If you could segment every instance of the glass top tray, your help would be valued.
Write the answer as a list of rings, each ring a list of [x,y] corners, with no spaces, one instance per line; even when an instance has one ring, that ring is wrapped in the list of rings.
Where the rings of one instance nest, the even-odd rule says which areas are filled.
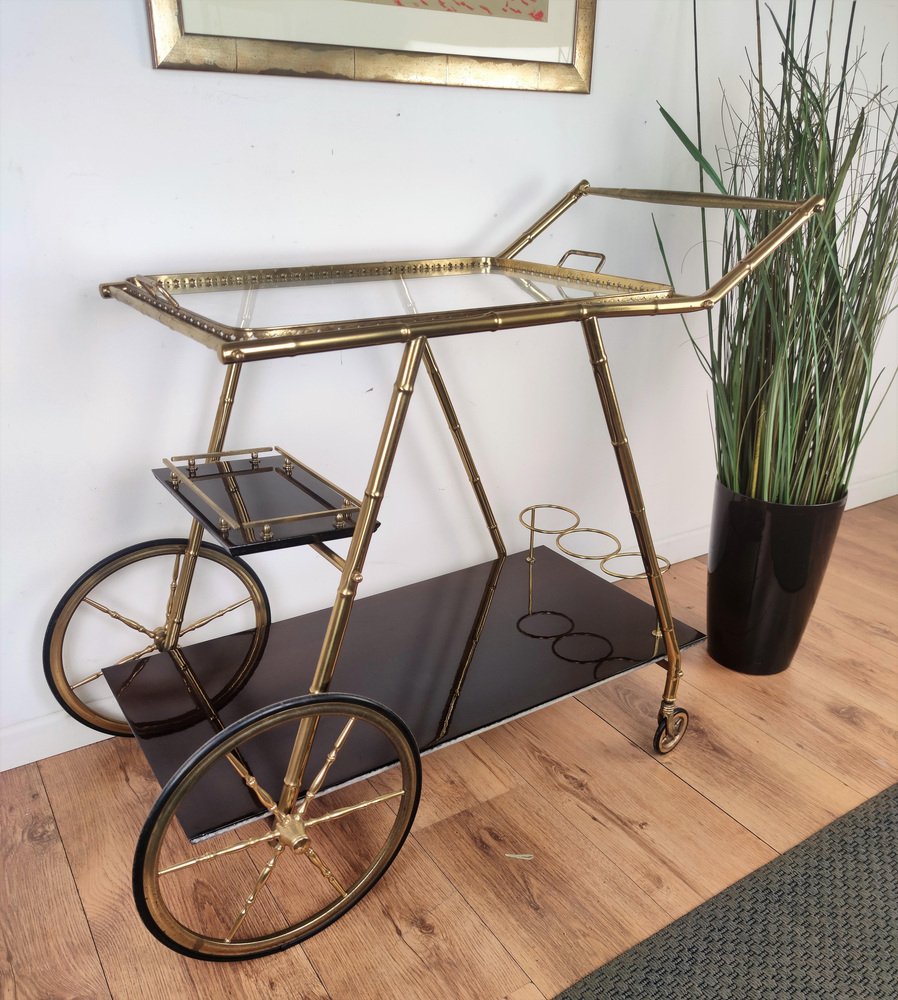
[[[599,306],[646,304],[669,298],[673,291],[669,285],[570,268],[495,257],[460,257],[358,264],[163,274],[133,277],[121,282],[101,285],[101,294],[120,300],[219,351],[223,361],[234,361],[400,341],[419,333],[436,336],[582,319],[599,311]]]
[[[801,202],[751,198],[722,194],[595,187],[583,180],[500,254],[493,256],[440,258],[388,262],[139,275],[99,286],[102,296],[119,300],[217,351],[220,361],[231,363],[403,342],[410,340],[617,317],[683,313],[708,310],[825,205],[823,197],[815,195]],[[521,260],[516,255],[566,211],[586,195],[638,202],[735,210],[760,210],[790,213],[703,293],[681,295],[668,285],[565,267],[567,256],[603,257],[590,251],[570,250],[555,267]],[[255,293],[264,289],[264,299],[256,314]],[[189,307],[181,301],[186,292],[193,296]]]
[[[670,293],[667,287],[610,276],[559,268],[540,268],[515,261],[498,262],[477,258],[371,265],[354,268],[296,269],[275,273],[277,285],[252,281],[260,272],[222,276],[218,285],[193,275],[160,276],[159,280],[175,297],[189,292],[189,309],[225,325],[240,326],[247,291],[253,296],[250,328],[266,330],[288,327],[300,320],[303,325],[385,317],[444,313],[465,308],[500,308],[517,304],[615,296],[661,297]]]

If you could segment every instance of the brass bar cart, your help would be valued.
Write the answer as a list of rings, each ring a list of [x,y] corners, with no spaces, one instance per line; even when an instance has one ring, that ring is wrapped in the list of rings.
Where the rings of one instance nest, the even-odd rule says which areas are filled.
[[[681,647],[661,576],[667,562],[656,553],[599,325],[603,318],[706,311],[822,207],[822,198],[793,203],[674,192],[597,188],[583,180],[499,255],[321,266],[143,275],[101,285],[101,292],[214,350],[225,369],[207,451],[167,458],[155,477],[192,515],[188,538],[145,542],[108,557],[80,576],[58,604],[47,631],[43,656],[49,686],[66,711],[100,732],[138,736],[151,761],[161,746],[176,762],[158,770],[166,784],[137,841],[133,885],[138,909],[149,930],[167,946],[196,958],[227,961],[256,957],[288,947],[326,927],[353,906],[388,868],[410,830],[419,800],[421,771],[417,739],[397,713],[365,695],[332,693],[332,682],[344,647],[354,657],[350,620],[418,374],[427,371],[497,556],[477,573],[458,573],[459,600],[474,618],[450,672],[449,694],[433,719],[434,743],[483,727],[483,719],[457,723],[472,664],[490,638],[491,615],[511,614],[521,650],[548,646],[568,665],[620,660],[619,670],[655,658],[666,668],[653,747],[661,755],[675,749],[686,731],[689,715],[677,705]],[[531,506],[529,551],[510,556],[432,348],[441,337],[572,322],[580,324],[634,527],[641,566],[653,599],[653,649],[640,658],[627,658],[594,629],[574,631],[574,616],[588,615],[593,584],[616,589],[578,568],[585,595],[575,611],[535,608],[535,599],[570,561],[533,545],[536,531],[568,538],[572,530],[538,528]],[[249,362],[390,344],[403,348],[366,487],[358,499],[281,447],[225,448],[242,367]],[[602,254],[572,250],[555,266],[526,262],[518,256],[540,234],[586,195],[738,210],[777,210],[784,219],[732,270],[700,295],[678,295],[670,285],[604,274]],[[340,573],[332,609],[315,617],[319,647],[306,694],[257,703],[250,680],[265,673],[276,643],[266,592],[242,555],[303,544],[326,559]],[[351,285],[367,293],[365,316],[284,323],[277,315],[286,290],[301,290],[316,307]],[[130,641],[123,656],[87,667],[83,650],[97,644],[100,627],[115,628]],[[402,595],[412,625],[416,595],[438,591],[441,605],[452,605],[455,584],[430,581]],[[605,643],[602,654],[564,653],[558,643],[579,636]],[[159,601],[147,614],[133,609],[127,593],[147,594],[155,584]],[[271,303],[271,325],[250,325],[256,293]],[[374,637],[361,643],[375,649],[382,602],[374,597],[366,619]],[[565,265],[573,252],[599,259],[595,272]],[[239,324],[224,323],[220,303],[241,301]],[[190,602],[200,590],[215,600],[199,614]],[[511,601],[503,597],[504,578],[523,579]],[[298,658],[291,632],[281,663]],[[397,296],[405,311],[393,313],[382,305]],[[561,631],[533,631],[539,622],[562,626]],[[328,543],[348,538],[345,556]],[[425,632],[409,642],[427,645]]]

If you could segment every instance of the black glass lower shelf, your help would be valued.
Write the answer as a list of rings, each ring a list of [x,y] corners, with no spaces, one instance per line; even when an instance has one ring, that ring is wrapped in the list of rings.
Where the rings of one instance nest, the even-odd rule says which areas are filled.
[[[408,724],[422,750],[466,736],[664,656],[654,608],[553,550],[538,547],[531,577],[526,551],[356,601],[331,689],[373,699],[389,707]],[[245,683],[227,686],[248,645],[246,635],[227,636],[183,647],[190,664],[216,705],[221,720],[226,726],[265,706],[308,691],[330,613],[330,608],[272,624],[263,655]],[[168,654],[156,654],[146,660],[106,668],[106,676],[160,783],[165,783],[178,767],[215,732],[211,724],[198,715]],[[189,837],[195,838],[242,818],[222,794],[197,816],[178,815]],[[353,758],[335,764],[328,782],[334,786],[389,764],[389,760]],[[704,638],[702,633],[677,621],[675,630],[682,649]],[[280,788],[280,774],[266,775],[262,760],[258,779]],[[239,795],[237,808],[245,808],[245,795]],[[659,701],[664,682],[659,673]]]

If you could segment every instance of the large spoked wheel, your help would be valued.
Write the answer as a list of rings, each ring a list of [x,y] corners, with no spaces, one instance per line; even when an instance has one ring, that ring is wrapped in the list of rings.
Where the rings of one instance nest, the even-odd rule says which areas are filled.
[[[71,715],[94,730],[114,735],[132,735],[101,671],[112,664],[134,664],[126,683],[136,680],[151,657],[161,646],[168,607],[188,542],[184,539],[162,539],[134,545],[105,558],[85,572],[67,591],[52,614],[43,645],[44,673],[57,702]],[[268,635],[270,608],[262,584],[249,566],[215,545],[201,544],[181,633],[190,642],[236,632],[231,660],[207,693],[214,707],[220,707],[245,684],[262,655]],[[203,717],[200,709],[147,726],[148,732],[189,725]]]
[[[169,948],[194,958],[221,961],[249,959],[290,947],[328,926],[356,904],[385,872],[404,842],[416,813],[420,792],[420,756],[410,731],[394,713],[371,701],[346,695],[306,695],[269,706],[224,729],[194,754],[167,783],[149,816],[138,841],[133,870],[133,888],[138,910],[148,929]],[[279,807],[287,764],[299,730],[312,733],[313,743],[295,804],[283,811]],[[195,828],[218,823],[224,832],[211,835]],[[375,777],[350,781],[361,769],[369,773],[380,768]],[[193,844],[185,830],[202,839]]]

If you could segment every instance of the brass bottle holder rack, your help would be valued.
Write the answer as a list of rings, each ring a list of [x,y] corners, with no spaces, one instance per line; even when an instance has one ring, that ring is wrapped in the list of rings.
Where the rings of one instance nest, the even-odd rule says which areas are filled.
[[[675,704],[681,671],[680,647],[649,525],[599,325],[604,318],[679,314],[709,309],[824,206],[822,197],[792,202],[677,192],[594,187],[583,180],[497,255],[351,264],[141,275],[102,284],[99,291],[213,350],[226,372],[206,452],[167,459],[155,475],[192,515],[188,537],[140,543],[101,561],[76,580],[54,611],[44,644],[45,671],[53,693],[68,712],[95,729],[124,736],[130,729],[89,692],[108,677],[130,694],[145,680],[153,687],[158,662],[193,707],[174,716],[215,734],[197,747],[192,730],[167,729],[154,712],[148,716],[152,731],[184,747],[181,765],[171,774],[138,839],[132,883],[138,910],[148,930],[168,947],[192,957],[221,961],[256,957],[286,948],[318,932],[351,908],[388,868],[410,830],[420,794],[420,756],[410,728],[391,710],[363,696],[329,693],[343,647],[360,646],[348,623],[411,399],[422,367],[428,375],[496,553],[444,708],[437,707],[440,734],[452,737],[479,649],[497,645],[489,615],[511,619],[499,642],[515,642],[525,657],[551,640],[556,649],[586,615],[595,585],[612,591],[612,601],[646,607],[588,573],[573,602],[577,609],[538,633],[533,598],[534,534],[555,534],[560,550],[577,559],[589,558],[569,544],[576,531],[606,534],[617,548],[598,560],[608,573],[625,553],[610,533],[573,524],[559,531],[539,529],[532,508],[529,562],[507,552],[492,508],[431,346],[442,337],[565,323],[579,323],[617,463],[657,621],[654,647],[666,671],[653,748],[666,754],[681,742],[689,716]],[[357,500],[279,448],[228,451],[225,440],[240,376],[245,363],[381,345],[401,345],[402,353],[364,494]],[[582,198],[591,196],[697,207],[786,212],[786,217],[730,271],[698,295],[682,295],[666,284],[567,267],[567,256],[588,256],[604,264],[604,254],[573,250],[554,266],[519,260],[519,253]],[[264,588],[241,554],[303,543],[326,558],[340,573],[333,606],[327,615],[306,695],[279,700],[232,720],[229,714],[266,670],[270,615]],[[340,318],[304,316],[250,326],[256,292],[336,284],[343,303],[348,285],[375,282],[396,291],[400,306]],[[68,632],[80,618],[93,616],[125,632],[132,648],[106,669],[74,665]],[[143,620],[107,595],[118,576],[153,563],[163,566],[163,593]],[[222,646],[220,638],[185,646],[180,639],[242,612],[250,621],[227,640],[242,639],[242,654],[210,688],[203,672]],[[221,841],[193,846],[179,820],[233,795],[239,827]],[[382,762],[396,761],[372,790],[346,762],[359,733],[363,744],[380,741]],[[197,574],[222,573],[237,595],[198,615],[190,606]],[[224,320],[217,305],[186,308],[182,297],[235,291],[246,293],[237,325]],[[434,283],[451,297],[416,308],[410,286],[431,292]],[[546,575],[572,572],[569,562],[549,550],[542,560]],[[383,637],[380,594],[362,612]],[[289,895],[288,905],[262,903],[280,878]],[[352,825],[372,817],[382,822],[375,842]],[[351,539],[345,558],[331,551],[325,542],[342,535]],[[474,305],[458,304],[472,284],[488,293]],[[443,582],[421,581],[416,592],[442,596]],[[510,606],[498,580],[504,566],[516,598]],[[526,616],[519,615],[521,583],[529,584]],[[585,661],[557,655],[563,670]],[[221,545],[203,542],[205,530]]]
[[[631,558],[642,559],[639,550],[623,551],[620,537],[605,529],[582,526],[580,514],[568,506],[552,503],[531,504],[519,512],[518,522],[529,531],[528,566],[528,612],[517,620],[517,629],[530,638],[550,640],[553,654],[560,659],[569,663],[599,666],[612,660],[626,657],[616,657],[613,643],[605,636],[594,632],[578,631],[575,622],[563,612],[544,608],[534,610],[534,581],[536,561],[535,539],[537,534],[553,536],[556,549],[576,560],[598,562],[600,571],[619,580],[648,579],[648,573],[644,568],[632,573],[626,573],[609,566],[616,561]],[[611,550],[597,555],[577,551],[564,544],[563,540],[579,534],[599,536],[613,543]],[[541,510],[556,510],[572,516],[573,522],[566,527],[552,528],[536,525],[537,512]],[[652,632],[654,647],[650,659],[657,660],[663,653],[664,632],[659,618]],[[557,621],[561,630],[549,631],[535,631],[528,628],[533,619]],[[663,575],[672,564],[665,556],[655,553],[658,574]],[[564,647],[573,641],[586,648],[580,650],[577,656],[565,651]],[[682,724],[679,731],[677,742],[684,736],[686,725]]]

